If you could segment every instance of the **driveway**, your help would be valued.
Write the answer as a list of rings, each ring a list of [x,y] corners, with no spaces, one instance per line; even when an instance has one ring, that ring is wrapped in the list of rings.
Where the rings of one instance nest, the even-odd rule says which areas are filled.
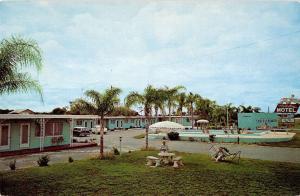
[[[21,168],[37,166],[36,160],[42,155],[47,154],[50,156],[50,164],[63,162],[67,162],[70,155],[75,160],[84,159],[94,157],[99,154],[99,147],[91,147],[87,148],[75,149],[41,153],[0,158],[0,170],[7,170],[9,162],[15,159],[17,160],[17,168]],[[241,144],[222,144],[220,145],[225,146],[231,151],[242,151],[241,157],[248,158],[266,160],[285,162],[300,163],[300,148],[273,147]],[[112,147],[117,147],[119,150],[120,144],[120,137],[122,137],[121,147],[123,152],[127,152],[130,150],[137,150],[141,148],[145,145],[145,139],[135,139],[132,137],[145,132],[141,129],[133,129],[131,130],[126,130],[110,132],[105,136],[105,150],[107,151],[112,149]],[[167,144],[170,150],[185,152],[207,154],[211,144],[200,142],[178,141],[168,141]],[[156,140],[149,140],[149,145],[159,149],[162,141]],[[97,141],[99,141],[99,135],[97,135]]]

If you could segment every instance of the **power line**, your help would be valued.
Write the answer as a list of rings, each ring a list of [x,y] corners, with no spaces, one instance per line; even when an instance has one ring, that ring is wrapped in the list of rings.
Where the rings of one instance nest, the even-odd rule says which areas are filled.
[[[243,44],[233,47],[221,50],[208,54],[201,55],[201,57],[213,56],[214,55],[228,51],[233,50],[244,48],[250,47],[262,42],[267,42],[273,40],[278,39],[282,37],[286,37],[294,34],[300,33],[300,28],[299,30],[283,34],[280,35],[276,37],[271,38],[267,38],[262,40],[251,42],[244,44]]]

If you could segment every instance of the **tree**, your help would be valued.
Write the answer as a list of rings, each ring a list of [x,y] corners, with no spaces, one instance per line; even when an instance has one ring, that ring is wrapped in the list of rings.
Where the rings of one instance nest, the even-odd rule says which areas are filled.
[[[176,86],[172,88],[170,88],[166,86],[165,87],[163,90],[163,91],[165,94],[166,99],[166,103],[168,108],[169,121],[171,121],[171,110],[174,105],[175,107],[176,100],[178,95],[180,91],[185,89],[185,87],[181,86]]]
[[[62,115],[67,113],[67,108],[65,107],[60,108],[58,107],[59,108],[55,108],[49,113],[52,114]]]
[[[194,105],[197,100],[201,97],[199,94],[194,94],[191,92],[190,92],[187,97],[186,99],[187,105],[188,103],[190,113],[192,117],[191,120],[192,126],[192,130],[194,127]]]
[[[34,80],[28,72],[22,72],[22,69],[27,68],[34,68],[38,73],[42,67],[42,60],[41,51],[37,43],[33,40],[26,40],[22,38],[16,37],[12,37],[7,39],[3,39],[0,44],[0,94],[20,92],[27,92],[31,90],[35,91],[40,95],[42,100],[42,89],[38,81]]]
[[[135,91],[129,93],[127,97],[125,98],[127,107],[131,107],[135,105],[142,105],[143,107],[144,113],[147,120],[145,121],[147,121],[145,126],[146,130],[145,129],[146,134],[145,135],[146,149],[148,149],[148,137],[149,127],[150,117],[153,105],[154,105],[155,101],[156,90],[153,86],[149,85],[144,89],[143,95]]]
[[[156,121],[158,121],[158,110],[161,110],[161,113],[164,114],[165,114],[164,101],[165,103],[166,97],[166,96],[163,89],[158,89],[154,88],[153,97],[154,95],[153,100],[153,104],[155,113]]]
[[[180,93],[177,97],[177,100],[178,106],[177,110],[179,113],[181,117],[181,124],[183,124],[183,117],[182,119],[183,113],[183,108],[186,106],[187,102],[186,103],[187,98],[186,94],[184,92]]]
[[[77,99],[75,103],[76,107],[80,108],[80,109],[89,114],[99,115],[101,123],[100,136],[100,158],[103,158],[104,154],[104,137],[103,139],[104,133],[104,125],[105,123],[104,118],[105,116],[113,111],[115,107],[119,102],[119,94],[121,93],[121,89],[113,87],[106,89],[103,93],[93,90],[88,90],[84,93],[87,99]]]
[[[115,107],[113,111],[108,115],[113,116],[137,116],[138,114],[138,112],[130,109],[130,108],[123,106],[118,106],[116,107]]]

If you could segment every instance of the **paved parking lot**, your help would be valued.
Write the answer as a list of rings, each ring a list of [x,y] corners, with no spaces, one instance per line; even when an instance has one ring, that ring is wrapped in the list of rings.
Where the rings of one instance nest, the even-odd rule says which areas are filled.
[[[222,144],[220,145],[225,146],[231,151],[242,151],[242,157],[265,160],[300,163],[300,149],[298,148],[271,147],[265,146],[261,146],[242,144]],[[54,152],[48,152],[35,154],[25,155],[20,155],[12,157],[6,157],[0,158],[0,170],[4,170],[8,169],[8,163],[16,158],[18,168],[37,166],[36,160],[43,154],[49,154],[51,160],[50,164],[62,162],[67,162],[69,155],[76,160],[84,159],[99,155],[99,147],[88,147],[90,148],[73,149],[69,150],[65,150]],[[122,151],[127,152],[130,150],[137,150],[144,146],[145,142],[144,139],[133,139],[134,136],[144,132],[144,130],[140,129],[134,129],[130,130],[126,130],[110,132],[105,135],[105,150],[107,151],[112,149],[113,146],[119,148],[120,143],[119,141],[119,137],[122,137]],[[170,150],[194,153],[208,154],[208,149],[210,148],[210,144],[201,142],[177,141],[168,141],[167,145],[168,145]],[[149,140],[149,144],[154,147],[159,148],[162,142],[158,140]],[[99,135],[96,135],[97,141],[99,141]]]

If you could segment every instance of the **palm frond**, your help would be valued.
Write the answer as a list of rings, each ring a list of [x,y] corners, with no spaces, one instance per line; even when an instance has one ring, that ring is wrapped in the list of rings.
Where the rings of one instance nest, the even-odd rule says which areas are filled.
[[[103,97],[100,92],[98,92],[94,90],[87,90],[85,93],[85,95],[89,98],[98,106],[100,106],[100,105],[102,101]]]
[[[20,69],[27,67],[33,67],[39,72],[42,67],[42,60],[41,51],[36,42],[33,40],[28,39],[28,40],[18,37],[11,36],[13,37],[7,39],[3,39],[0,43],[0,94],[6,93],[21,92],[26,92],[30,90],[34,90],[40,95],[43,102],[41,87],[37,81],[32,79],[28,73],[22,73]]]
[[[6,71],[10,69],[16,69],[18,66],[23,67],[33,67],[38,71],[40,71],[42,67],[42,59],[41,50],[36,42],[36,41],[29,39],[24,39],[19,37],[11,36],[13,37],[7,39],[3,39],[0,44],[0,65],[1,65],[0,69],[4,69],[1,71]]]
[[[27,92],[31,90],[36,91],[40,96],[43,102],[42,89],[38,81],[32,79],[28,73],[17,73],[11,78],[7,78],[4,80],[0,80],[0,94],[20,92]]]
[[[145,100],[143,95],[142,95],[137,92],[133,91],[134,92],[130,92],[125,99],[125,103],[127,107],[130,107],[137,104],[144,104]]]

